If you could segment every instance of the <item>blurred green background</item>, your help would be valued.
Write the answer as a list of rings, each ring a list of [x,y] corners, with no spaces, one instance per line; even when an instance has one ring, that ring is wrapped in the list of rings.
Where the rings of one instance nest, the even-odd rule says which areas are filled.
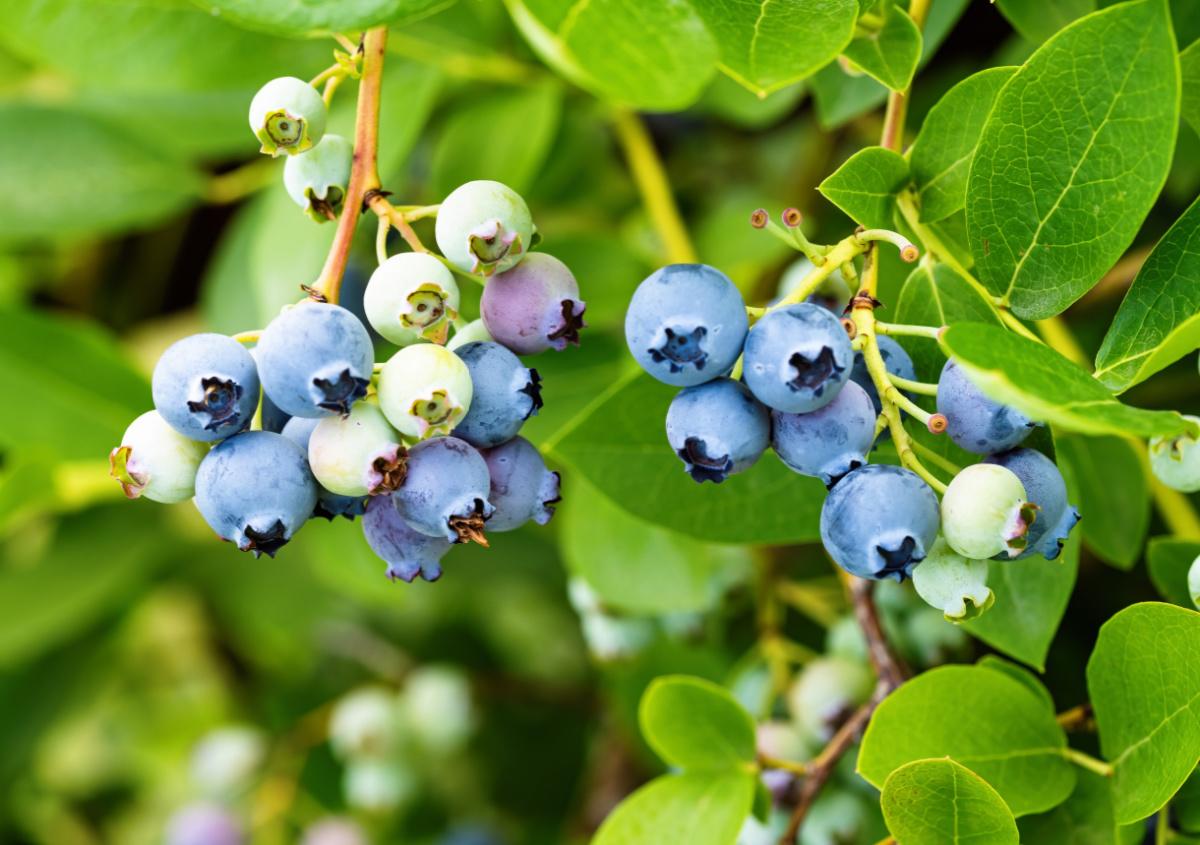
[[[313,76],[331,61],[333,40],[287,40],[238,28],[183,0],[8,0],[0,6],[0,590],[0,843],[159,843],[167,817],[202,794],[190,761],[197,741],[221,725],[256,725],[266,746],[259,772],[231,801],[261,843],[296,842],[303,825],[330,813],[353,812],[380,842],[447,843],[484,831],[496,843],[582,842],[611,806],[659,766],[638,740],[634,715],[639,693],[656,674],[684,671],[739,685],[762,674],[754,573],[783,571],[794,589],[785,632],[798,644],[818,649],[845,607],[835,579],[817,546],[779,549],[714,546],[649,525],[567,472],[564,504],[552,525],[497,537],[491,549],[455,549],[439,584],[389,584],[353,522],[313,522],[275,559],[253,559],[214,539],[192,507],[125,501],[107,474],[107,454],[130,420],[150,406],[148,372],[169,342],[204,327],[228,333],[262,326],[316,276],[334,230],[308,221],[282,191],[281,162],[259,159],[244,114],[256,87],[276,75]],[[433,203],[468,178],[501,179],[526,195],[548,250],[573,267],[588,302],[589,327],[580,348],[533,361],[545,379],[546,409],[525,430],[536,444],[550,439],[629,365],[618,326],[632,288],[664,258],[611,127],[612,107],[560,80],[532,56],[498,0],[465,0],[392,32],[384,84],[380,171],[397,203]],[[645,116],[702,259],[727,271],[751,299],[766,300],[794,255],[746,223],[751,209],[799,205],[813,240],[837,240],[852,227],[813,187],[851,153],[879,137],[881,95],[833,67],[761,101],[720,75],[686,112]],[[446,743],[408,742],[391,763],[405,784],[375,813],[346,784],[346,766],[325,741],[330,702],[365,684],[405,691],[420,666],[452,667],[467,688],[463,736]],[[1164,533],[1151,516],[1144,482],[1127,475],[1110,486],[1127,495],[1111,511],[1129,527],[1117,569],[1084,550],[1079,586],[1047,663],[1049,685],[1064,706],[1084,700],[1082,667],[1100,621],[1134,599],[1155,595],[1143,568],[1131,571],[1147,533]],[[918,81],[911,126],[950,84],[982,65],[1020,62],[1033,48],[986,3],[936,3],[929,30],[935,43],[951,33]],[[1130,255],[1141,257],[1200,188],[1200,140],[1184,127],[1168,188]],[[1094,351],[1130,277],[1124,268],[1066,315],[1085,349]],[[1195,359],[1190,358],[1130,393],[1133,404],[1197,410]],[[984,651],[939,618],[910,644],[918,665]],[[345,298],[352,304],[373,264],[372,225],[361,230]],[[351,134],[353,85],[343,87],[330,129]],[[892,303],[906,271],[885,264],[881,298]],[[573,605],[566,588],[573,573],[587,576],[603,607],[576,582]]]

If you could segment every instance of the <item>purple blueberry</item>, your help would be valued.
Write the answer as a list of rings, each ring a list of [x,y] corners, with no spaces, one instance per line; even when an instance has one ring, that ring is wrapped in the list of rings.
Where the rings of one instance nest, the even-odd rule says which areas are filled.
[[[877,335],[876,340],[887,371],[891,374],[911,381],[916,379],[916,374],[912,359],[897,341],[887,335]],[[867,369],[865,361],[861,352],[856,352],[850,378],[866,391],[874,406],[876,415],[882,411],[882,403],[878,395],[876,387]]]
[[[984,462],[1003,466],[1015,474],[1024,487],[1027,500],[1040,508],[1028,531],[1026,548],[1017,558],[1024,558],[1039,553],[1048,559],[1055,559],[1060,553],[1070,532],[1081,517],[1078,510],[1068,503],[1066,485],[1056,464],[1040,452],[1027,448],[1019,448],[986,457]],[[1007,554],[1002,559],[1010,559]]]
[[[777,411],[772,412],[772,446],[784,463],[798,473],[819,478],[830,488],[848,473],[866,464],[874,438],[877,415],[865,390],[855,382],[845,384],[832,403],[808,414],[790,414]]]
[[[942,370],[937,387],[937,409],[947,420],[947,433],[955,444],[966,451],[981,455],[1004,451],[1015,447],[1025,439],[1036,425],[1014,408],[1000,404],[989,398],[971,381],[954,359],[949,359]]]
[[[519,355],[536,354],[552,348],[561,352],[569,344],[579,344],[579,332],[585,325],[583,318],[587,304],[580,299],[578,284],[571,272],[563,262],[545,253],[530,253],[516,266],[491,278],[485,286],[480,306],[483,322],[493,339]]]
[[[837,564],[850,573],[862,578],[903,580],[926,555],[937,538],[940,520],[939,502],[934,491],[913,472],[893,465],[869,464],[849,473],[830,491],[823,505],[820,520],[820,534],[825,549]]]
[[[479,448],[490,448],[510,440],[517,435],[524,421],[541,409],[540,378],[535,369],[527,368],[507,347],[491,342],[472,342],[457,348],[455,352],[467,366],[473,386],[473,394],[468,412],[452,434]]]
[[[768,446],[770,437],[770,420],[768,411],[738,382],[723,377],[682,390],[673,400],[666,415],[666,429],[668,442],[683,462],[686,470],[695,481],[720,483],[730,475],[743,471],[755,463]]]
[[[208,524],[222,539],[235,543],[240,550],[273,556],[313,513],[318,498],[318,486],[309,468],[306,454],[298,445],[282,435],[261,431],[252,431],[233,436],[213,448],[202,461],[196,477],[196,506]]]
[[[257,356],[263,389],[283,412],[295,417],[316,418],[348,413],[351,405],[366,394],[374,365],[374,352],[369,334],[361,322],[348,310],[337,305],[306,301],[286,309],[266,327],[258,343]]]
[[[493,515],[495,508],[489,501],[490,477],[487,463],[476,449],[461,439],[453,437],[439,437],[417,443],[409,452],[407,477],[404,484],[392,495],[399,513],[415,530],[433,537],[444,537],[452,542],[463,543],[473,541],[488,546],[483,524]]]
[[[554,514],[555,504],[561,500],[559,474],[548,470],[540,453],[529,441],[521,437],[516,437],[501,445],[482,452],[490,474],[490,487],[489,500],[495,507],[495,512],[487,524],[490,531],[510,531],[531,520],[540,525],[548,523]]]
[[[204,332],[183,339],[170,346],[156,364],[151,382],[155,406],[161,417],[178,432],[191,439],[208,442],[222,439],[249,427],[259,401],[259,379],[254,358],[239,342],[225,335]]]
[[[661,268],[642,281],[633,296],[626,314],[625,330],[628,347],[636,360],[650,375],[667,384],[680,387],[696,386],[728,373],[741,353],[749,324],[742,296],[730,279],[715,268],[701,264],[676,264]]]
[[[241,825],[229,812],[218,806],[207,804],[195,804],[186,807],[175,813],[168,822],[165,839],[166,845],[242,845],[246,841]]]
[[[798,303],[768,312],[749,330],[744,349],[744,380],[757,399],[773,409],[790,413],[808,413],[832,402],[849,378],[854,356],[850,341],[839,319],[820,306],[809,303]]]
[[[312,516],[332,520],[339,515],[351,520],[364,514],[366,506],[366,497],[344,496],[333,493],[318,484],[318,498]],[[301,447],[307,457],[309,442],[313,431],[321,420],[311,418],[294,417],[287,421],[282,430],[282,435]]]
[[[368,502],[362,524],[364,535],[370,547],[387,565],[386,575],[390,579],[412,582],[418,575],[426,581],[436,581],[442,574],[440,560],[453,544],[442,536],[430,536],[417,531],[402,518],[391,495],[386,494],[372,497]]]

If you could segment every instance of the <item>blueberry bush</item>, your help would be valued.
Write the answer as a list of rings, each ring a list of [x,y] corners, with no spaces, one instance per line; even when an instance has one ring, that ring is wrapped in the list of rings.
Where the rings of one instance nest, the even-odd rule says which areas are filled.
[[[1200,381],[1200,6],[1190,0],[399,0],[8,0],[0,9],[0,380],[7,402],[0,433],[0,842],[66,845],[508,845],[569,842],[602,845],[1122,845],[1200,842]]]

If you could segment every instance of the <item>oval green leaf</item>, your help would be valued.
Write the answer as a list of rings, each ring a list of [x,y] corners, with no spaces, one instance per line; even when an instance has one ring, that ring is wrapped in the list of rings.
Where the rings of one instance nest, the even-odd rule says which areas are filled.
[[[1096,0],[996,0],[995,6],[1020,35],[1034,44],[1039,44],[1051,38],[1055,33],[1081,16],[1096,11]]]
[[[1017,845],[1019,838],[1017,826],[1012,813],[997,791],[975,773],[950,759],[917,760],[897,769],[886,779],[881,798],[881,806],[888,829],[897,842],[919,845],[966,845],[970,843],[986,843],[990,845]]]
[[[643,695],[639,709],[639,722],[642,733],[651,748],[669,765],[689,770],[723,770],[744,768],[756,759],[755,728],[753,717],[724,688],[701,678],[677,675],[655,679]]]
[[[910,85],[922,53],[922,31],[899,5],[888,6],[885,20],[878,31],[861,34],[853,39],[842,53],[864,72],[893,91],[904,91]]]
[[[1200,134],[1200,40],[1196,40],[1180,54],[1180,58],[1182,82],[1182,114],[1196,132]]]
[[[821,193],[856,222],[868,228],[892,228],[897,194],[904,186],[909,176],[908,164],[904,157],[891,150],[876,146],[863,149],[854,154],[817,187]]]
[[[1147,567],[1152,581],[1161,596],[1168,601],[1185,608],[1194,609],[1188,586],[1188,573],[1191,566],[1200,554],[1200,542],[1169,537],[1157,537],[1150,540],[1147,550]]]
[[[1128,570],[1140,559],[1149,526],[1151,501],[1148,478],[1144,468],[1143,445],[1115,436],[1088,437],[1077,435],[1060,435],[1055,441],[1059,462],[1069,464],[1069,471],[1076,480],[1077,507],[1086,517],[1078,526],[1089,549],[1102,560],[1119,569]]]
[[[907,278],[898,298],[896,309],[896,322],[929,326],[947,326],[963,322],[1002,324],[995,308],[961,275],[948,265],[923,259]],[[947,358],[935,340],[921,338],[904,338],[904,346],[913,359],[919,376],[935,382]]]
[[[296,2],[296,0],[192,0],[199,6],[214,16],[221,16],[245,27],[283,35],[300,36],[322,33],[361,30],[382,23],[405,23],[436,12],[453,4],[456,0],[339,0],[335,3]]]
[[[624,800],[605,820],[592,840],[592,845],[661,845],[668,842],[685,842],[689,845],[729,845],[736,840],[737,834],[752,808],[756,777],[751,772],[688,772],[683,774],[663,776],[642,787]]]

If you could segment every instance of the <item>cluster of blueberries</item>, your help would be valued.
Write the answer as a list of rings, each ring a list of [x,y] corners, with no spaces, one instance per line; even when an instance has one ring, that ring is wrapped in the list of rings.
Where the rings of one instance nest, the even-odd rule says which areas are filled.
[[[363,516],[363,532],[394,578],[435,580],[441,573],[439,561],[452,544],[473,541],[488,545],[484,529],[507,532],[527,522],[548,522],[559,498],[559,481],[532,444],[518,436],[523,423],[541,407],[540,378],[516,356],[577,344],[585,307],[570,269],[548,254],[527,252],[535,231],[528,208],[519,194],[497,182],[473,181],[456,188],[438,208],[434,237],[445,258],[418,252],[395,254],[381,263],[368,280],[363,303],[367,323],[399,350],[377,367],[373,340],[364,322],[346,308],[314,298],[286,308],[259,334],[252,352],[234,337],[207,332],[174,343],[157,362],[151,383],[155,408],[134,421],[111,456],[112,472],[129,496],[170,503],[192,498],[213,531],[242,550],[274,555],[310,517]],[[288,152],[288,189],[301,185],[308,205],[337,215],[347,173],[291,165],[314,161],[334,138],[323,134],[325,104],[313,87],[286,77],[267,84],[254,99],[250,120],[267,153]],[[458,316],[459,292],[453,272],[484,279],[480,320],[467,323]]]
[[[626,317],[626,338],[631,353],[650,376],[681,389],[670,405],[666,420],[667,439],[693,480],[719,482],[752,466],[769,446],[792,471],[821,479],[829,489],[820,518],[821,537],[828,552],[842,568],[863,578],[904,580],[928,560],[917,590],[934,595],[952,619],[977,611],[988,601],[985,560],[1057,555],[1079,515],[1068,503],[1065,484],[1054,462],[1036,450],[1018,447],[1036,425],[1014,409],[986,398],[953,358],[945,364],[937,386],[937,408],[949,436],[962,449],[987,458],[958,472],[939,503],[935,490],[913,471],[889,464],[869,464],[867,457],[876,443],[882,400],[839,315],[849,299],[824,290],[804,301],[771,307],[751,327],[743,297],[727,276],[706,264],[679,264],[661,268],[645,279],[634,293]],[[876,338],[887,371],[901,379],[916,380],[911,357],[891,336]]]

